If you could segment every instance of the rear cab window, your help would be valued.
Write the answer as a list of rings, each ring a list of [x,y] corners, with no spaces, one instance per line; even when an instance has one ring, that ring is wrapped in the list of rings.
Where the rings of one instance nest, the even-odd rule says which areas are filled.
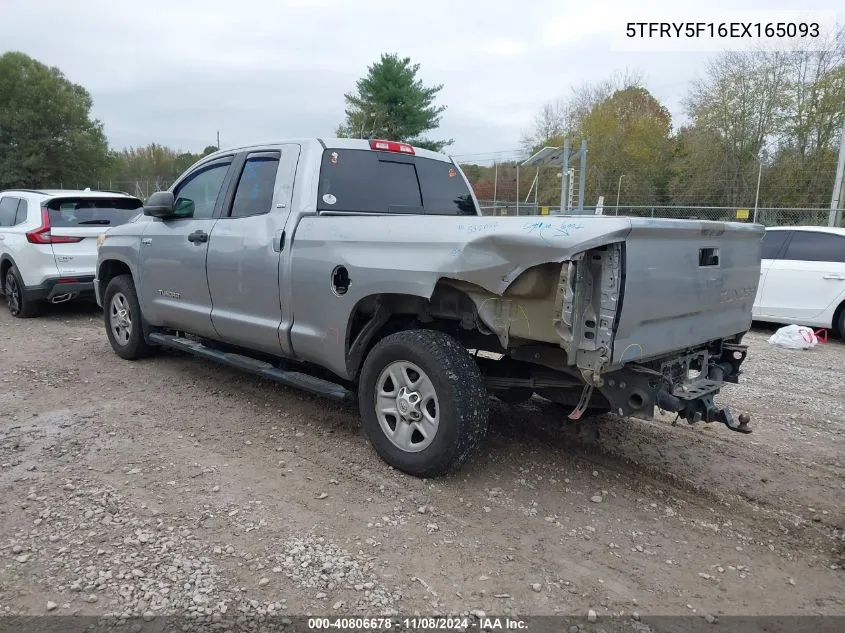
[[[48,200],[45,205],[48,211],[51,227],[99,226],[111,227],[127,223],[142,212],[143,204],[140,199],[131,197],[118,197],[112,198],[62,197]]]
[[[337,211],[371,213],[446,215],[478,215],[469,186],[453,163],[419,156],[360,149],[328,149],[323,152],[318,193],[317,207],[319,211]]]

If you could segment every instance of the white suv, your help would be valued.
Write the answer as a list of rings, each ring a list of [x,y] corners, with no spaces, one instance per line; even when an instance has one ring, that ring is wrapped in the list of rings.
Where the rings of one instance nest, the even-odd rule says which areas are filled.
[[[139,199],[124,193],[99,191],[43,190],[18,189],[0,192],[0,293],[4,293],[10,313],[16,317],[28,317],[36,315],[42,301],[58,303],[77,298],[93,298],[93,282],[97,258],[97,237],[110,227],[125,223],[142,213],[143,202]]]

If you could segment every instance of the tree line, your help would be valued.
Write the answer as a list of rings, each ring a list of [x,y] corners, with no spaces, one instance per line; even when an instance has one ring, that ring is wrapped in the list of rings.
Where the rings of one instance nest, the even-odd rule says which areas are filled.
[[[606,204],[614,204],[618,192],[621,204],[732,206],[753,204],[759,176],[760,206],[802,207],[828,205],[833,184],[839,135],[845,115],[845,30],[817,49],[792,52],[727,52],[710,60],[683,99],[685,121],[675,126],[667,108],[649,91],[640,74],[628,72],[579,87],[568,96],[545,103],[521,141],[526,156],[545,146],[562,146],[565,137],[575,149],[584,138],[588,143],[585,201],[590,206],[602,195]],[[218,148],[210,144],[200,153],[177,150],[157,143],[135,148],[110,149],[102,122],[91,117],[92,98],[85,88],[69,81],[61,72],[17,51],[0,55],[0,188],[50,186],[139,181],[168,184],[196,160]],[[418,77],[419,65],[395,54],[383,54],[345,96],[345,121],[334,131],[339,137],[396,139],[440,151],[453,143],[453,139],[430,139],[429,133],[438,128],[445,106],[435,103],[442,85],[426,86]],[[514,200],[517,187],[524,198],[535,175],[512,161],[493,167],[468,164],[463,166],[479,198],[491,200],[495,188],[500,198]],[[556,205],[560,199],[560,181],[554,168],[537,179],[536,194],[539,204]]]
[[[48,66],[20,52],[13,51],[0,55],[0,189],[14,188],[97,186],[125,186],[140,181],[148,191],[151,185],[166,186],[199,158],[219,149],[211,144],[200,153],[177,150],[158,143],[120,149],[109,148],[102,122],[91,116],[92,98],[85,88],[68,80],[58,68]],[[453,140],[432,140],[424,134],[438,127],[444,106],[433,103],[443,85],[426,86],[418,77],[419,65],[395,54],[384,54],[355,85],[355,90],[344,95],[346,104],[346,119],[335,131],[338,136],[356,138],[385,138],[410,142],[422,147],[440,151]]]
[[[92,98],[85,88],[68,80],[58,68],[49,67],[21,52],[8,52],[0,56],[0,189],[14,188],[94,186],[94,183],[123,182],[135,180],[163,180],[164,186],[202,156],[216,150],[216,146],[207,146],[202,153],[183,152],[155,143],[139,148],[113,149],[109,147],[102,122],[91,117]]]
[[[759,206],[782,207],[828,206],[833,188],[840,135],[845,115],[845,31],[840,31],[832,41],[815,49],[790,52],[757,51],[724,53],[708,62],[701,77],[693,81],[683,101],[686,121],[674,130],[668,109],[645,87],[640,74],[626,73],[575,89],[569,98],[551,101],[542,108],[522,142],[526,156],[546,146],[562,146],[565,137],[576,150],[582,138],[588,141],[585,204],[595,204],[599,196],[605,196],[605,204],[614,205],[618,193],[621,204],[729,206],[753,205],[759,180]],[[516,189],[516,163],[512,161],[495,167],[467,166],[478,196],[489,200],[494,186],[506,195]],[[560,179],[555,175],[539,181],[538,203],[557,205],[560,200]],[[522,170],[519,185],[523,196],[527,193],[535,173]]]

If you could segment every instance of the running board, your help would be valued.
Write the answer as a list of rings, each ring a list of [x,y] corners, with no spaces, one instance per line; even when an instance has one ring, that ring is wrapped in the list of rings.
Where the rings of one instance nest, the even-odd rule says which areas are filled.
[[[354,392],[338,384],[300,372],[278,368],[267,362],[239,354],[215,350],[191,339],[155,332],[148,335],[149,341],[166,347],[182,351],[235,368],[246,371],[258,376],[292,387],[317,394],[339,402],[350,403],[356,401]]]

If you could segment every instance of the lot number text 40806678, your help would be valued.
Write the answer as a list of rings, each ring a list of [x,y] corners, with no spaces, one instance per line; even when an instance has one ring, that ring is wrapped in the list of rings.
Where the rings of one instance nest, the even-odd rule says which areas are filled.
[[[455,631],[482,630],[527,630],[527,622],[519,618],[507,617],[493,617],[483,616],[476,620],[466,617],[403,617],[397,618],[375,617],[371,618],[321,617],[314,617],[308,618],[308,630],[325,630],[336,629],[361,631],[366,630],[374,631],[396,629],[412,631],[427,632],[451,630]]]

